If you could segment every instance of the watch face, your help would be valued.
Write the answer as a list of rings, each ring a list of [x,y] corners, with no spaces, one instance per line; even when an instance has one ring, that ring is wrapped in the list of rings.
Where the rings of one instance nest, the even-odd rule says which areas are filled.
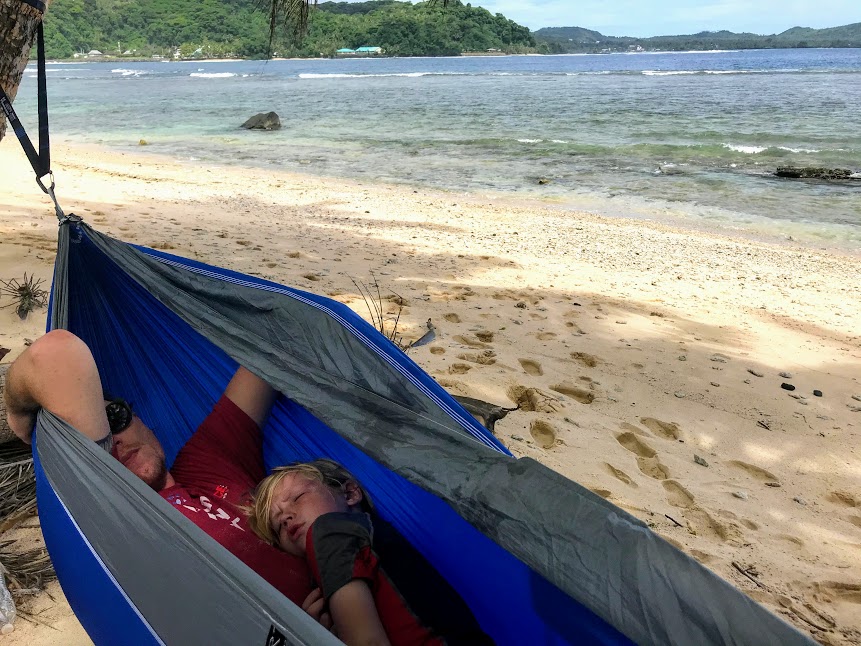
[[[124,400],[120,399],[115,399],[106,405],[106,413],[110,429],[112,434],[116,434],[128,428],[132,422],[133,414],[130,404]]]

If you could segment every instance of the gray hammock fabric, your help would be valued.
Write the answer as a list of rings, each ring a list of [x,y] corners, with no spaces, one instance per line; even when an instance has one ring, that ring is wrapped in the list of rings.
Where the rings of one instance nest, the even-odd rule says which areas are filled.
[[[811,644],[811,640],[656,535],[640,521],[586,489],[528,458],[513,459],[471,438],[412,382],[380,369],[380,358],[323,310],[295,299],[165,262],[81,225],[86,237],[122,271],[228,355],[281,390],[370,457],[448,503],[463,518],[540,575],[639,644]],[[290,643],[331,644],[333,638],[155,494],[60,420],[48,413],[40,415],[38,452],[49,483],[91,545],[117,579],[134,581],[125,591],[165,643],[260,643],[259,624],[271,623],[290,636]],[[229,596],[231,617],[201,640],[199,623],[192,630],[169,619],[151,619],[175,596],[176,602],[205,609],[208,622]],[[68,326],[67,261],[70,226],[62,226],[53,295],[52,328]],[[166,589],[164,577],[181,571]],[[195,623],[183,610],[181,622]],[[147,591],[159,590],[157,599]]]

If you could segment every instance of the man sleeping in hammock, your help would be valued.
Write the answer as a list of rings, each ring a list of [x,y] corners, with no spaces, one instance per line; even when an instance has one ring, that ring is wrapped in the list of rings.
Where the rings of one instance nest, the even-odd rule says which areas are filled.
[[[249,526],[263,541],[308,561],[321,600],[325,603],[339,638],[349,645],[409,646],[423,644],[492,644],[490,640],[480,629],[466,604],[430,564],[395,529],[376,514],[369,496],[355,478],[339,464],[325,458],[306,463],[299,463],[277,468],[259,484],[249,511]]]
[[[8,369],[4,394],[9,427],[23,440],[29,444],[39,408],[46,408],[104,448],[179,511],[327,628],[332,627],[324,599],[312,585],[312,577],[305,558],[279,549],[258,539],[250,529],[244,509],[251,503],[250,493],[265,476],[261,433],[276,395],[270,385],[240,366],[213,409],[178,454],[170,472],[166,467],[165,452],[156,436],[126,403],[118,400],[105,403],[99,372],[89,349],[83,341],[67,331],[55,330],[35,341]]]

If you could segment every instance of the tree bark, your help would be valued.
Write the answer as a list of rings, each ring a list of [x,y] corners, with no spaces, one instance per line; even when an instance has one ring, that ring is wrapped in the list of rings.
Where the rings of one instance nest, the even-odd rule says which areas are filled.
[[[19,0],[0,0],[0,85],[12,102],[15,99],[22,76],[29,59],[30,51],[35,39],[37,27],[42,18],[42,14],[29,5]],[[0,142],[3,138],[6,130],[6,117],[0,110]]]
[[[6,373],[9,367],[9,364],[2,364],[0,367],[0,444],[4,444],[9,441],[14,440],[16,437],[8,425],[6,414],[5,400],[3,396],[4,392]]]

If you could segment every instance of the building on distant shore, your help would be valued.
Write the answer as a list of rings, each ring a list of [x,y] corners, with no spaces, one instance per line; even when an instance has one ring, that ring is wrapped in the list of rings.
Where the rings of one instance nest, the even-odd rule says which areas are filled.
[[[336,51],[336,56],[341,57],[365,57],[381,55],[383,52],[383,48],[376,46],[363,46],[354,50],[349,48],[342,48]]]

